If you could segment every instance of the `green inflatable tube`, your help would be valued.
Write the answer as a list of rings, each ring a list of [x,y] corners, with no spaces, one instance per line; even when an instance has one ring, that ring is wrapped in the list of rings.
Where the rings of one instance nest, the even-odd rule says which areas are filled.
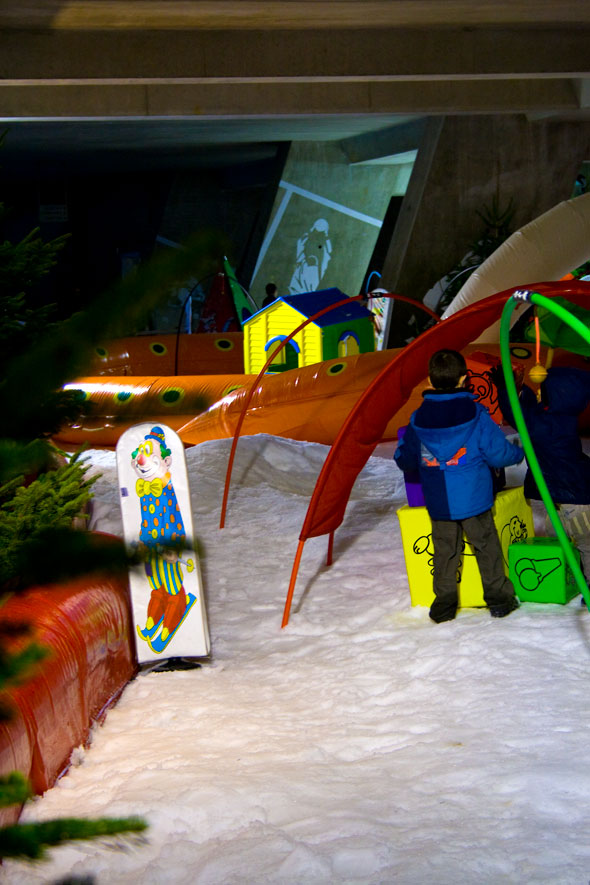
[[[555,315],[580,335],[586,342],[590,343],[590,330],[576,317],[560,305],[553,303],[552,299],[527,290],[518,290],[508,299],[503,309],[500,327],[500,349],[502,366],[509,400],[528,464],[548,514],[578,587],[590,610],[590,593],[582,571],[573,552],[571,543],[563,527],[539,466],[524,419],[512,370],[509,342],[510,318],[518,302],[524,301],[541,306]]]

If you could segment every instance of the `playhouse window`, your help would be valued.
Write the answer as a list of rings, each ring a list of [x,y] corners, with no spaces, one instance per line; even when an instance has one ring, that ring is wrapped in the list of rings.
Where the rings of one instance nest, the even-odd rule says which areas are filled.
[[[354,333],[346,332],[340,337],[338,344],[338,356],[343,357],[360,353],[359,341]]]

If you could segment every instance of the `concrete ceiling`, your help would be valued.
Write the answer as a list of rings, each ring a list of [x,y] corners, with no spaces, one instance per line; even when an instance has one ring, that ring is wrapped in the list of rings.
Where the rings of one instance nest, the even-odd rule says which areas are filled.
[[[70,173],[107,170],[211,168],[264,161],[275,156],[279,143],[287,141],[344,141],[368,136],[374,132],[388,132],[391,126],[401,127],[409,118],[397,115],[342,115],[312,116],[302,115],[290,117],[205,118],[150,118],[40,119],[5,118],[0,121],[0,126],[5,133],[0,162],[5,171],[25,171],[35,167],[40,173],[59,173],[68,169]]]
[[[297,140],[337,141],[353,147],[354,161],[373,160],[415,148],[421,119],[434,114],[524,114],[530,119],[587,120],[590,114],[590,0],[488,0],[479,3],[466,0],[203,0],[22,0],[18,3],[0,0],[0,126],[8,131],[0,160],[5,170],[33,163],[83,169],[100,167],[141,168],[217,165],[260,161],[274,154],[279,142]]]

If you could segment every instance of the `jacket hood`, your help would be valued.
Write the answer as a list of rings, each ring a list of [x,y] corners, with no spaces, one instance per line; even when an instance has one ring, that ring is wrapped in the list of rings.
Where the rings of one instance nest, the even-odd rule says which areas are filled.
[[[465,447],[474,431],[478,421],[478,412],[483,408],[478,403],[474,403],[475,407],[474,417],[461,424],[457,424],[447,427],[443,426],[425,427],[416,424],[415,419],[416,412],[411,418],[411,423],[420,441],[437,459],[442,465],[453,458],[461,448]],[[441,410],[441,418],[444,424],[444,414],[448,412],[451,398],[456,399],[458,394],[454,392],[449,394],[437,394],[428,400],[431,408],[435,406]],[[460,395],[475,400],[473,394],[466,392]],[[429,395],[425,393],[425,399]]]
[[[576,415],[583,411],[590,399],[590,372],[585,370],[566,367],[551,367],[548,371],[547,377],[541,385],[541,395],[543,404],[551,411],[571,415]]]

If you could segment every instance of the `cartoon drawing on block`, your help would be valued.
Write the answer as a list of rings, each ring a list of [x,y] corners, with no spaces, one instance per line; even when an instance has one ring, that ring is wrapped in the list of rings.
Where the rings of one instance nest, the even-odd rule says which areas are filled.
[[[526,523],[516,514],[509,518],[499,531],[503,560],[508,568],[508,548],[510,544],[525,540],[528,536],[528,529]],[[433,558],[432,533],[421,536],[414,541],[413,547],[413,551],[416,555],[427,554],[429,558],[428,563],[431,575],[433,572]],[[461,557],[474,556],[471,548],[467,549],[465,539],[463,539],[462,546],[460,553]],[[461,559],[459,563],[458,582],[460,579]]]
[[[414,541],[413,546],[413,551],[415,555],[427,554],[429,558],[427,563],[431,575],[434,575],[434,549],[432,543],[432,533],[421,536]],[[474,558],[475,554],[467,549],[465,538],[463,538],[461,542],[460,558],[458,562],[457,571],[457,583],[460,583],[463,560],[463,558],[470,556]]]
[[[295,269],[289,287],[289,293],[294,294],[308,292],[313,292],[319,289],[319,284],[325,273],[332,254],[332,245],[329,236],[329,225],[326,219],[318,218],[309,229],[297,240]]]
[[[500,539],[504,564],[508,567],[508,549],[510,544],[520,542],[526,540],[528,536],[528,531],[526,523],[517,515],[513,515],[505,525],[501,527],[500,535]]]
[[[516,564],[515,571],[523,590],[531,592],[536,591],[544,580],[551,574],[562,566],[561,558],[556,557],[539,560],[535,560],[527,558],[521,558]]]
[[[198,559],[193,549],[192,517],[183,443],[171,429],[160,425],[143,424],[132,428],[121,437],[117,450],[125,540],[129,546],[140,554],[142,565],[133,568],[130,576],[134,614],[140,644],[138,658],[158,656],[165,651],[176,656],[200,656],[209,653],[209,642],[204,611]]]

